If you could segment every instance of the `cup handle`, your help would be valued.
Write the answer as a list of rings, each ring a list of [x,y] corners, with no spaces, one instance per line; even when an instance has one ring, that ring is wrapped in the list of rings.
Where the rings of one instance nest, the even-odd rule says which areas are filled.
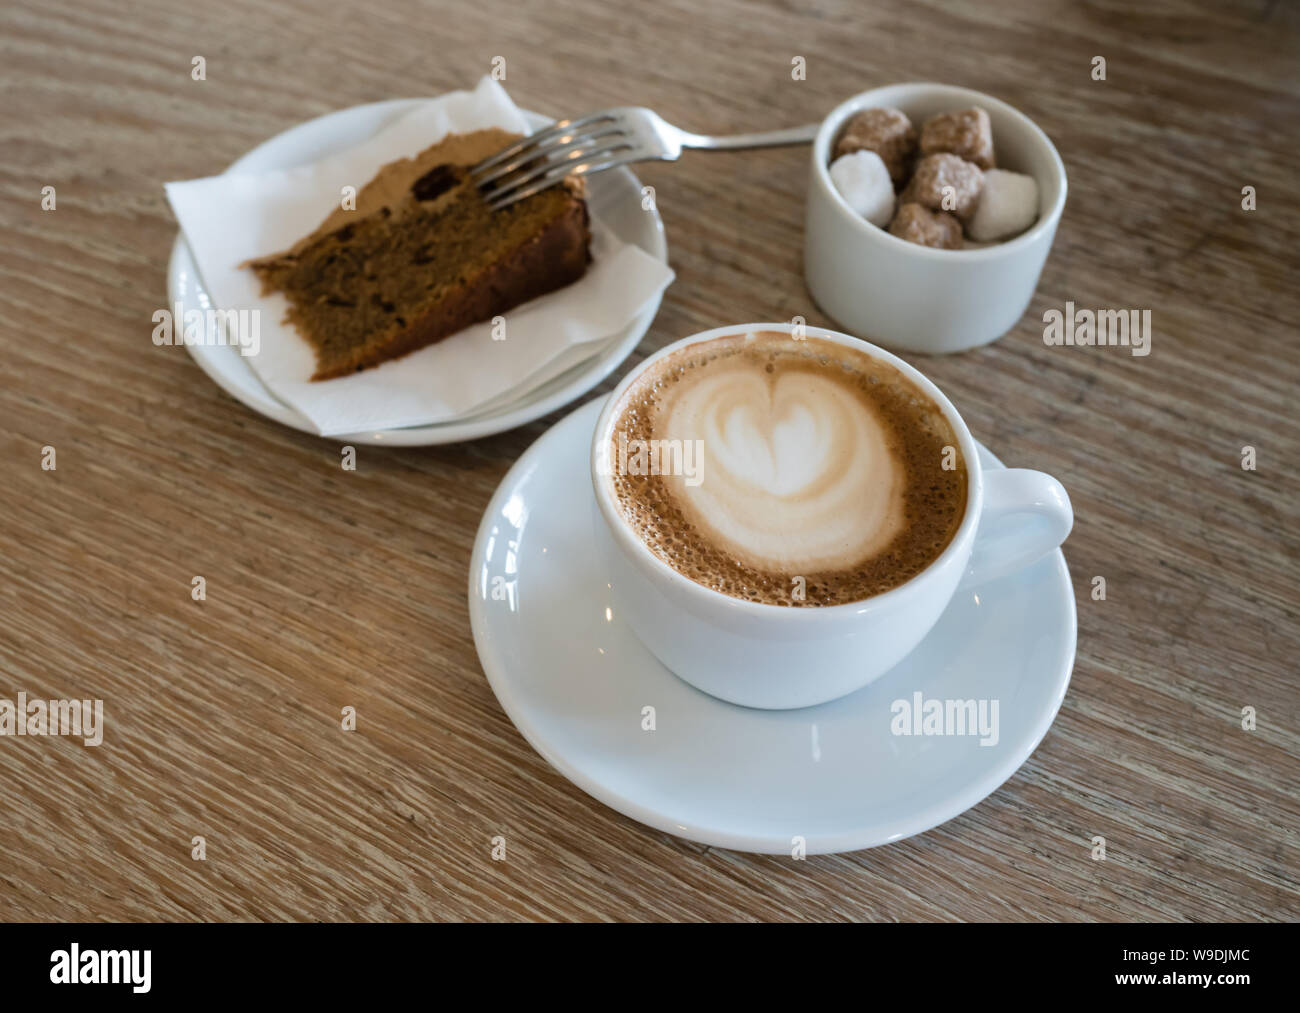
[[[969,566],[958,587],[963,588],[985,583],[1027,567],[1063,543],[1073,527],[1073,511],[1064,487],[1054,478],[1042,472],[1025,469],[985,470],[983,507]]]

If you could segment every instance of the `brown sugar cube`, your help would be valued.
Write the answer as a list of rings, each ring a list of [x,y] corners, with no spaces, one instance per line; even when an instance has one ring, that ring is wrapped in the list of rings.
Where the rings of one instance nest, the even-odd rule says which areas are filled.
[[[986,111],[979,107],[936,115],[923,122],[920,138],[920,152],[922,156],[940,152],[955,154],[985,170],[996,166],[990,120]]]
[[[960,249],[962,245],[962,227],[958,219],[948,212],[934,211],[917,203],[903,203],[889,226],[889,233],[909,242],[940,249]]]
[[[978,167],[956,155],[945,153],[924,156],[917,165],[914,175],[899,198],[902,203],[915,202],[935,211],[947,211],[964,220],[974,212],[983,188],[984,176]]]
[[[899,110],[886,107],[864,109],[855,114],[844,127],[835,146],[832,159],[861,150],[870,150],[879,155],[885,164],[896,186],[905,181],[916,148],[917,134],[908,117]]]

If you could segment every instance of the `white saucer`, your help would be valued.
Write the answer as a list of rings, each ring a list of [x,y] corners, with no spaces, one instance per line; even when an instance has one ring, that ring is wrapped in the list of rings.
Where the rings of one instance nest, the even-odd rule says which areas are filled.
[[[832,703],[796,711],[757,711],[718,701],[679,681],[654,658],[615,615],[593,542],[593,499],[588,469],[589,442],[601,404],[596,400],[575,411],[539,438],[508,473],[492,499],[477,533],[470,568],[469,607],[474,639],[486,676],[507,714],[534,748],[562,774],[601,802],[651,827],[709,845],[752,852],[789,854],[801,837],[809,854],[856,850],[903,839],[953,818],[991,794],[1023,764],[1047,732],[1065,695],[1075,652],[1076,622],[1072,585],[1060,550],[1021,573],[958,595],[927,639],[906,660],[871,686]],[[1000,741],[983,747],[977,738],[891,735],[891,704],[920,690],[926,699],[998,699]],[[642,711],[654,706],[656,731],[642,731]],[[1004,467],[981,447],[985,468]]]
[[[387,445],[431,445],[474,439],[514,428],[551,412],[585,393],[609,375],[634,350],[656,315],[662,296],[656,296],[628,327],[607,339],[594,354],[515,400],[451,422],[329,437],[347,443],[371,442]],[[234,162],[225,172],[265,171],[301,165],[365,140],[422,99],[402,99],[357,106],[310,120],[269,139]],[[597,174],[588,180],[588,203],[591,213],[625,242],[634,244],[666,264],[667,250],[662,221],[657,210],[642,209],[641,183],[629,169],[622,168]],[[199,366],[223,390],[256,412],[299,430],[315,434],[316,430],[301,414],[274,396],[261,382],[235,347],[228,345],[186,345]],[[180,301],[185,308],[209,309],[211,302],[184,236],[178,234],[168,268],[169,307]],[[523,114],[534,129],[552,123],[552,119],[524,110]]]

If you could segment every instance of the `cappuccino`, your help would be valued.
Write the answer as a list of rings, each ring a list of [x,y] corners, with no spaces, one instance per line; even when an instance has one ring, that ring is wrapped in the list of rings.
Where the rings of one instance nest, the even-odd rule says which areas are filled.
[[[955,430],[936,403],[902,372],[864,351],[815,337],[799,340],[784,332],[733,334],[688,345],[654,363],[620,397],[607,438],[605,466],[622,518],[654,554],[690,580],[736,598],[775,605],[822,606],[855,602],[897,587],[925,569],[949,545],[965,514],[968,478]],[[629,466],[628,448],[653,448],[656,452],[632,459],[642,466]],[[673,466],[691,460],[693,468]]]

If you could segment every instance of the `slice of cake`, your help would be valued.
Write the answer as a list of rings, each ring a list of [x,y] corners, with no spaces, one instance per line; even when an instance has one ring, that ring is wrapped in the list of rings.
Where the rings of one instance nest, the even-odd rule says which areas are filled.
[[[580,182],[571,180],[494,212],[468,177],[468,168],[517,140],[517,136],[495,128],[448,136],[415,157],[387,164],[356,196],[356,210],[336,209],[315,231],[288,250],[247,264],[262,280],[263,292],[282,291],[291,304],[287,318],[316,351],[315,381],[339,377],[412,352],[581,278],[589,262],[589,220]]]

